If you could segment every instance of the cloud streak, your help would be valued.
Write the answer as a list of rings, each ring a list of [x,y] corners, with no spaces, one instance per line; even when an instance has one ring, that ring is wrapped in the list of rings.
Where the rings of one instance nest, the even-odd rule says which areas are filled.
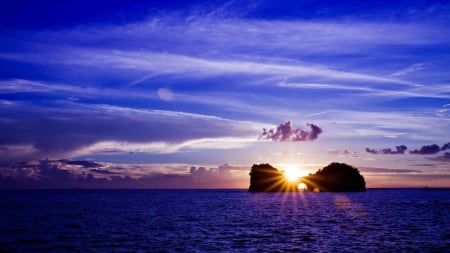
[[[221,75],[229,75],[234,74],[266,76],[270,75],[279,79],[308,77],[325,78],[332,80],[344,80],[378,82],[392,83],[413,85],[413,83],[384,77],[347,71],[341,71],[332,69],[325,66],[316,66],[297,62],[275,61],[272,59],[259,59],[259,61],[251,61],[243,59],[232,59],[232,60],[207,57],[197,57],[184,54],[162,53],[150,51],[134,51],[76,48],[54,48],[43,57],[41,54],[10,54],[0,53],[0,58],[41,64],[48,63],[88,67],[101,68],[108,66],[108,68],[142,72],[144,71],[153,73],[148,77],[153,77],[159,75],[175,74],[186,78],[206,78]],[[142,79],[139,82],[146,80]]]
[[[63,107],[67,104],[63,103],[58,109],[25,106],[21,108],[15,108],[16,112],[26,113],[29,117],[25,120],[19,119],[13,116],[0,122],[0,130],[2,134],[0,138],[0,146],[3,159],[14,157],[18,159],[22,156],[23,160],[59,156],[72,156],[83,150],[99,150],[98,146],[107,148],[101,142],[109,142],[114,147],[121,148],[120,143],[135,143],[140,145],[144,150],[153,151],[161,149],[168,151],[191,147],[211,147],[212,143],[230,144],[222,147],[241,145],[234,143],[234,141],[247,138],[255,133],[259,127],[253,123],[242,121],[235,121],[213,116],[170,111],[139,109],[106,105],[85,105],[77,103],[70,103],[68,108]]]
[[[415,63],[417,64],[412,64],[412,65],[408,67],[395,72],[390,75],[390,76],[394,77],[399,76],[401,76],[414,72],[424,69],[425,63]]]

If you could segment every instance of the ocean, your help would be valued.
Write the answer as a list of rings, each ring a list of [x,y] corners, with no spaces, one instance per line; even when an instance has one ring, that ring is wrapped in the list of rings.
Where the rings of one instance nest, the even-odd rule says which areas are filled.
[[[0,252],[449,252],[450,246],[450,190],[439,191],[416,189],[390,189],[382,190],[370,189],[366,192],[354,193],[314,193],[302,192],[280,193],[250,193],[245,190],[8,190],[0,191]]]

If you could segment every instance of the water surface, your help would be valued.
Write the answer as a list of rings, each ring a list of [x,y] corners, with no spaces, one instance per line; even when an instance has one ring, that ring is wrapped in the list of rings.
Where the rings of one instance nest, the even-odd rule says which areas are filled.
[[[43,190],[1,191],[0,204],[0,251],[5,252],[179,252],[390,252],[396,251],[409,252],[444,252],[450,248],[450,191],[426,191],[418,189],[398,190],[371,190],[360,193],[249,193],[244,190]]]

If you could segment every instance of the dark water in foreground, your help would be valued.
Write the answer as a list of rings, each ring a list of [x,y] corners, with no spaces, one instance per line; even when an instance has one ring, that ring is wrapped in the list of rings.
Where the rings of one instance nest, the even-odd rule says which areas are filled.
[[[249,193],[244,190],[76,190],[0,191],[0,252],[200,252],[410,252],[447,252],[450,248],[450,191],[427,191],[412,189],[408,190],[372,190],[362,193]]]

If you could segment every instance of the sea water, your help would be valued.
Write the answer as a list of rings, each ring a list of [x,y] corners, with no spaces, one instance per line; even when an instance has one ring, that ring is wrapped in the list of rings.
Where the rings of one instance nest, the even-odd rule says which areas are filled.
[[[447,252],[450,248],[450,191],[437,191],[416,189],[386,190],[371,190],[359,193],[250,193],[244,190],[40,190],[0,191],[0,252],[7,252]]]

